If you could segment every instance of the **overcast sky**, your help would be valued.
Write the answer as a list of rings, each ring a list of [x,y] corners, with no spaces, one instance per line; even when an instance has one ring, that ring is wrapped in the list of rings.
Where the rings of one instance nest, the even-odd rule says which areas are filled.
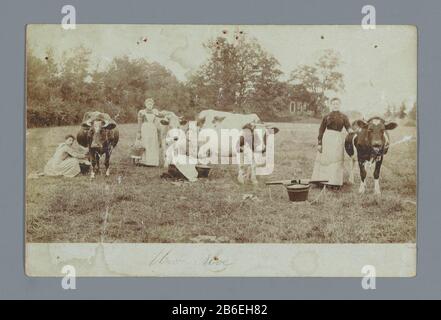
[[[201,45],[208,40],[224,34],[225,29],[230,40],[234,41],[235,35],[241,30],[247,37],[255,37],[265,50],[272,54],[280,62],[280,69],[288,76],[299,64],[312,64],[324,49],[334,49],[341,54],[343,64],[339,69],[344,75],[345,91],[339,94],[343,102],[342,110],[357,110],[367,115],[384,112],[385,108],[389,103],[398,105],[404,100],[409,107],[416,99],[417,57],[417,47],[416,28],[409,26],[377,26],[377,30],[364,30],[359,26],[256,26],[152,25],[77,25],[77,30],[63,30],[60,25],[30,25],[27,30],[27,43],[37,55],[44,57],[46,48],[51,47],[55,50],[56,59],[60,59],[63,51],[71,49],[80,45],[92,49],[92,62],[104,67],[116,56],[127,55],[134,58],[142,57],[152,62],[157,61],[173,72],[179,80],[183,80],[200,65],[206,61],[209,52]]]

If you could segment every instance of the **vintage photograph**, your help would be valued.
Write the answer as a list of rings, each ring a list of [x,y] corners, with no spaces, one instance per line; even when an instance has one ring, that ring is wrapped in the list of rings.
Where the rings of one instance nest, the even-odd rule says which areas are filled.
[[[409,245],[415,250],[417,217],[417,34],[414,26],[378,26],[372,31],[359,26],[191,25],[78,25],[72,30],[64,30],[61,25],[32,25],[26,29],[26,221],[27,262],[35,272],[42,244],[55,244],[60,252],[70,244],[96,247],[96,244],[185,244],[186,248],[237,247],[246,256],[246,245],[339,245]],[[145,267],[178,265],[182,261],[163,251],[152,252]],[[302,255],[306,263],[295,267],[299,274],[307,273],[316,263],[316,256]],[[229,255],[215,271],[235,265],[234,255]],[[413,258],[402,262],[398,251],[394,263],[415,265]],[[269,250],[252,248],[264,260]],[[62,253],[49,253],[54,266]],[[112,251],[113,262],[125,259]],[[105,253],[89,249],[88,257]],[[76,252],[63,262],[79,259]],[[387,260],[388,253],[386,249],[379,259]],[[222,258],[216,255],[208,259],[217,262]]]

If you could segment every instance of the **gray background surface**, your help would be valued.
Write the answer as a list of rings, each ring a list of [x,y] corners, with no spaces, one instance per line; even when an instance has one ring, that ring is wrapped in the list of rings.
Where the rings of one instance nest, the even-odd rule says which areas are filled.
[[[441,64],[440,33],[441,1],[372,1],[337,1],[225,0],[183,0],[139,1],[130,0],[82,1],[68,0],[64,1],[44,0],[34,1],[9,0],[0,2],[0,144],[1,152],[0,178],[0,298],[84,298],[165,299],[240,299],[351,298],[441,298],[441,221],[440,206],[441,176],[439,168],[441,157],[438,139],[441,110],[439,103]],[[361,279],[247,278],[129,278],[108,279],[104,278],[77,279],[77,291],[63,291],[58,278],[27,278],[24,273],[24,101],[25,25],[29,23],[61,23],[61,7],[66,4],[75,5],[77,12],[77,23],[127,23],[248,24],[360,24],[362,5],[373,4],[377,11],[377,24],[413,24],[418,26],[419,40],[419,80],[418,84],[419,132],[418,262],[417,277],[410,279],[377,279],[377,291],[365,291],[361,289]]]

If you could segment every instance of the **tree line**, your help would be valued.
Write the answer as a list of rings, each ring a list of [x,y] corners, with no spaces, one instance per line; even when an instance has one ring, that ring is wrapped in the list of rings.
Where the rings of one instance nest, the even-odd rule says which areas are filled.
[[[274,120],[290,114],[293,104],[308,115],[318,117],[327,112],[325,91],[330,90],[337,92],[344,90],[343,74],[338,71],[341,61],[339,54],[332,50],[325,50],[313,65],[300,65],[283,80],[283,73],[277,60],[262,48],[255,39],[248,38],[243,35],[232,41],[220,36],[203,44],[210,54],[206,62],[185,81],[179,81],[172,72],[160,64],[143,58],[135,59],[126,56],[116,57],[103,68],[99,65],[92,65],[92,51],[84,47],[79,47],[63,54],[58,63],[54,57],[54,50],[49,47],[43,57],[38,56],[29,48],[27,52],[27,119],[28,127],[52,126],[78,124],[86,111],[96,110],[109,113],[119,123],[135,122],[138,111],[142,108],[145,98],[153,97],[158,108],[173,111],[191,120],[198,111],[210,108],[219,110],[259,114],[263,120]]]
[[[416,102],[413,104],[411,108],[407,111],[406,105],[404,101],[398,106],[394,105],[388,105],[385,114],[384,113],[385,118],[394,118],[403,119],[407,117],[408,118],[412,120],[416,120],[417,112]]]

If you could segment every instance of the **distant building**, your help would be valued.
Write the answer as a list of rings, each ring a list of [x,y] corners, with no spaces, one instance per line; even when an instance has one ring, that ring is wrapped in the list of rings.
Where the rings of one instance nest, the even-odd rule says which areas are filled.
[[[290,96],[290,101],[288,106],[290,114],[302,115],[315,116],[319,116],[326,112],[327,110],[326,102],[328,98],[322,93],[318,93],[310,92],[302,85],[293,85],[293,92]]]

